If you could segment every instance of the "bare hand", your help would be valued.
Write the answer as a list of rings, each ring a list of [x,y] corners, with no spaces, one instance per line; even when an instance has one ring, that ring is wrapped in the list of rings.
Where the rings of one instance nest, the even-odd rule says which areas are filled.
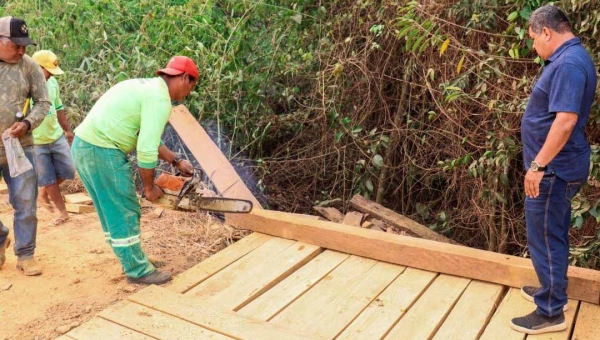
[[[16,138],[20,138],[24,136],[27,132],[28,130],[28,126],[26,123],[22,122],[15,122],[9,129],[9,135],[12,137]]]
[[[150,189],[146,188],[144,190],[145,198],[149,201],[153,202],[162,196],[164,193],[162,189],[155,185],[151,185],[153,186]]]
[[[70,146],[72,143],[74,138],[74,134],[70,131],[64,133],[68,143]]]
[[[540,183],[544,175],[544,171],[534,171],[528,170],[525,177],[524,183],[525,191],[526,195],[532,198],[537,198],[539,195],[539,189]]]
[[[194,171],[194,167],[193,166],[190,162],[186,160],[183,160],[179,162],[176,167],[182,174],[183,175],[188,177],[193,175]]]

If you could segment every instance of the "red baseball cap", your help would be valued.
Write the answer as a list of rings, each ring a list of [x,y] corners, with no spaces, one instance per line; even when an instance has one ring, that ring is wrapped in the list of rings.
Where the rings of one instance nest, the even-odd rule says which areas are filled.
[[[170,59],[166,67],[155,72],[157,75],[164,74],[175,76],[181,74],[186,73],[198,80],[199,76],[199,72],[194,62],[190,58],[183,56],[175,56]]]

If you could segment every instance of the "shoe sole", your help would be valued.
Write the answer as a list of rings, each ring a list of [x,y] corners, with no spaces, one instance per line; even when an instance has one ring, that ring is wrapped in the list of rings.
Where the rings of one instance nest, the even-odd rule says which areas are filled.
[[[151,285],[161,285],[166,283],[172,280],[172,276],[167,279],[159,281],[153,282],[139,282],[131,280],[129,277],[127,279],[128,283],[134,284]]]
[[[541,329],[535,330],[526,328],[516,325],[511,321],[510,324],[511,328],[517,331],[531,335],[535,335],[553,332],[557,332],[565,330],[567,327],[566,319],[564,322],[559,324]]]
[[[525,293],[523,289],[521,287],[520,293],[523,298],[528,301],[535,303],[534,298],[526,293]],[[567,305],[564,305],[563,310],[563,312],[567,312],[569,308],[567,303]]]

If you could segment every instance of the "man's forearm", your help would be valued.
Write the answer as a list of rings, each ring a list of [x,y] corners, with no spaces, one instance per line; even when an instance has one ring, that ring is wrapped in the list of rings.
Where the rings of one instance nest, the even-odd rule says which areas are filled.
[[[141,179],[143,184],[144,190],[152,188],[154,184],[154,176],[155,170],[154,168],[150,169],[143,168],[139,168],[139,171]]]
[[[578,116],[574,113],[562,112],[558,112],[551,127],[545,142],[540,151],[535,158],[538,163],[544,166],[550,163],[563,148],[569,139],[577,121]]]
[[[158,158],[169,163],[170,164],[172,164],[174,160],[177,155],[163,144],[159,146],[158,151]]]
[[[60,110],[58,111],[57,112],[57,117],[59,124],[65,133],[66,132],[71,132],[70,124],[69,123],[65,113],[64,110]]]

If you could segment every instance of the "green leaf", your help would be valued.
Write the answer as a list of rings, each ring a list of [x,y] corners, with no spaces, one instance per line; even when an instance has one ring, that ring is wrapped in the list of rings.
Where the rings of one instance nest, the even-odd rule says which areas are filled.
[[[374,156],[372,161],[374,165],[378,168],[382,168],[384,165],[384,161],[382,156],[378,154],[374,155]]]
[[[370,192],[373,192],[374,188],[374,186],[371,180],[369,179],[368,178],[365,182],[366,189]]]
[[[513,21],[517,19],[519,15],[519,13],[517,11],[513,11],[515,12],[510,13],[507,19],[507,20],[512,22]]]
[[[336,133],[335,139],[335,143],[338,143],[340,141],[344,134],[342,131],[340,131]]]

